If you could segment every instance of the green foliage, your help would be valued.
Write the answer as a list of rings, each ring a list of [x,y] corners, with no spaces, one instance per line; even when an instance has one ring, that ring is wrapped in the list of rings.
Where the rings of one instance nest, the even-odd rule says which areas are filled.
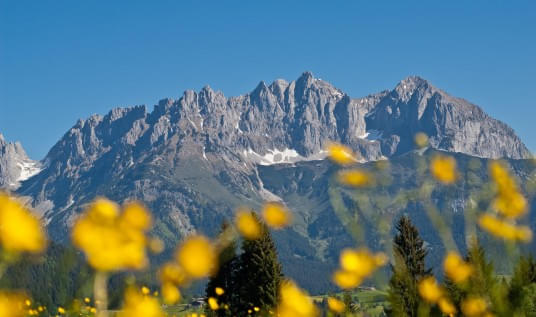
[[[417,287],[417,282],[425,276],[430,274],[430,270],[425,269],[425,259],[427,252],[424,248],[424,242],[420,236],[418,230],[407,216],[402,216],[396,225],[397,233],[394,239],[393,247],[394,255],[394,266],[392,266],[393,274],[390,280],[389,299],[391,306],[391,313],[395,316],[417,316],[420,300]]]
[[[220,253],[219,258],[220,267],[216,275],[210,278],[207,284],[205,292],[207,300],[211,297],[217,298],[219,304],[222,309],[213,312],[207,305],[205,312],[207,316],[214,316],[221,317],[232,316],[234,304],[237,300],[237,291],[238,283],[236,283],[237,273],[238,258],[236,254],[236,243],[233,239]],[[218,295],[215,290],[218,286],[224,290],[224,294]],[[224,223],[222,227],[222,233],[227,229],[228,225]],[[225,309],[226,305],[230,309]]]
[[[239,285],[239,299],[233,306],[237,308],[240,314],[256,307],[266,310],[275,306],[278,300],[278,292],[282,277],[282,269],[277,257],[277,252],[268,228],[265,224],[262,224],[262,234],[260,238],[253,240],[244,240],[242,244],[242,253],[240,256],[238,272],[236,280]]]
[[[80,298],[91,295],[92,271],[86,264],[84,260],[79,253],[71,247],[52,243],[48,248],[46,253],[39,256],[22,258],[17,264],[9,267],[0,280],[0,288],[23,289],[27,291],[35,303],[46,306],[50,309],[56,309],[58,304],[62,303],[70,303],[76,298]]]

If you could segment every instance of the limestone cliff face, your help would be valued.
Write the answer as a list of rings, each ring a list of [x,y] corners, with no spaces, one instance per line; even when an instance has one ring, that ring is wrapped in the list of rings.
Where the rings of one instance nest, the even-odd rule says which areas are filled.
[[[28,157],[22,146],[19,142],[12,143],[5,140],[2,134],[0,134],[0,188],[10,189],[12,190],[17,188],[21,182],[40,172],[40,163],[32,160]]]
[[[397,146],[389,148],[389,152],[398,153],[403,153],[413,148],[412,137],[417,132],[424,132],[429,136],[432,147],[446,151],[462,153],[485,158],[513,158],[518,159],[530,157],[530,153],[526,147],[512,129],[502,122],[492,118],[480,108],[463,99],[450,96],[442,90],[436,88],[426,81],[418,77],[408,77],[402,81],[377,104],[367,117],[367,127],[383,131],[382,145],[386,150],[389,146],[388,139],[398,140]]]
[[[181,236],[195,230],[210,233],[217,231],[223,219],[232,219],[234,208],[245,204],[255,208],[267,200],[282,200],[296,211],[296,226],[286,231],[277,233],[276,239],[284,261],[311,265],[325,271],[326,259],[336,258],[335,253],[323,255],[324,250],[337,251],[343,241],[350,241],[333,213],[327,193],[331,168],[329,162],[324,162],[326,142],[337,141],[348,145],[360,154],[362,163],[391,157],[401,171],[412,170],[405,157],[412,155],[414,134],[422,131],[429,135],[431,148],[484,158],[528,159],[530,153],[511,128],[486,114],[478,107],[464,100],[450,96],[419,77],[409,77],[400,82],[394,89],[354,99],[330,84],[306,72],[294,81],[277,80],[270,84],[261,82],[250,93],[236,97],[227,97],[207,86],[196,92],[187,90],[178,100],[162,99],[151,112],[144,106],[112,109],[107,115],[95,115],[78,121],[52,148],[42,162],[30,161],[19,144],[7,143],[0,135],[0,187],[10,189],[27,198],[47,224],[49,234],[56,240],[68,239],[68,228],[81,210],[97,196],[104,196],[119,202],[129,199],[139,199],[149,206],[155,216],[155,231],[171,246]],[[397,184],[404,186],[412,180],[397,179]],[[401,172],[397,177],[414,177]]]

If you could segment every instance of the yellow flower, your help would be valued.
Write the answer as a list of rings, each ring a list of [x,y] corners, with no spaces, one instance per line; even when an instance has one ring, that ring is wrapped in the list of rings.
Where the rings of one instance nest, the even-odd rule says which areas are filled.
[[[177,251],[176,256],[177,261],[182,268],[183,268],[187,275],[193,278],[202,278],[211,274],[217,267],[217,256],[215,248],[212,244],[206,237],[198,235],[194,235],[187,238],[182,244]]]
[[[451,184],[455,182],[457,178],[456,161],[453,157],[441,155],[437,155],[432,159],[430,169],[432,174],[436,179],[445,184]]]
[[[262,213],[264,219],[267,224],[273,228],[278,229],[282,228],[286,226],[290,223],[292,218],[290,213],[282,204],[275,202],[269,202],[264,205]]]
[[[338,270],[334,272],[333,277],[333,282],[338,286],[343,289],[351,289],[356,287],[362,283],[363,279],[364,278],[352,272],[343,270]]]
[[[180,300],[181,296],[179,289],[174,285],[172,283],[164,282],[161,289],[162,291],[162,296],[165,303],[169,305],[173,305],[174,304]]]
[[[216,298],[212,297],[209,297],[208,300],[208,304],[211,310],[217,310],[219,309],[219,305]]]
[[[472,266],[464,261],[456,252],[451,251],[446,255],[444,262],[444,269],[446,274],[450,279],[456,283],[461,283],[468,279],[473,271]]]
[[[385,254],[381,253],[374,255],[370,253],[367,249],[353,250],[355,249],[345,249],[341,252],[340,259],[340,265],[343,270],[351,272],[361,277],[367,277],[373,273],[378,267],[383,265],[386,263],[386,259]]]
[[[478,297],[472,297],[465,300],[461,303],[461,309],[464,315],[469,316],[479,316],[483,314],[486,310],[487,309],[487,305],[486,301],[482,298]]]
[[[344,302],[334,297],[328,297],[327,301],[329,309],[332,311],[336,313],[340,313],[344,312],[346,308]]]
[[[145,296],[134,289],[128,289],[125,294],[125,298],[124,305],[122,309],[118,314],[119,317],[130,317],[134,316],[155,317],[162,317],[165,315],[161,309],[160,304],[156,298],[148,296]]]
[[[31,252],[35,253],[43,251],[46,245],[46,237],[38,219],[20,203],[6,194],[0,192],[0,242],[4,249],[10,252]]]
[[[441,298],[440,298],[438,303],[439,307],[444,314],[449,315],[454,315],[456,312],[456,307],[447,299],[443,297]]]
[[[215,289],[215,293],[219,296],[223,295],[224,293],[224,289],[220,287],[216,287]]]
[[[281,317],[312,317],[317,316],[318,313],[316,307],[308,295],[295,284],[290,281],[285,281],[281,284],[280,291],[280,302],[278,306],[278,310],[277,315]]]
[[[65,314],[66,311],[65,310],[63,307],[58,307],[57,311],[58,311],[59,314]]]
[[[23,304],[24,298],[22,295],[14,293],[8,293],[0,290],[0,317],[20,317],[25,316],[25,309]]]
[[[351,164],[357,162],[356,156],[351,149],[343,145],[336,143],[330,143],[327,147],[327,151],[330,158],[335,162],[342,165],[346,165]]]
[[[150,214],[146,210],[144,206],[137,202],[130,202],[124,206],[123,211],[121,216],[121,220],[126,228],[133,228],[141,230],[148,230],[151,226],[152,220]]]
[[[236,226],[239,232],[247,239],[253,240],[259,238],[261,235],[261,226],[257,218],[252,211],[245,209],[239,209],[236,214],[236,218],[235,220]]]
[[[429,141],[428,136],[424,133],[420,132],[416,134],[415,135],[414,141],[418,148],[423,148],[427,146]]]
[[[525,226],[516,226],[488,214],[482,214],[479,219],[479,225],[493,235],[507,240],[527,242],[531,241],[532,237],[532,232],[529,227]]]
[[[150,293],[150,289],[148,287],[144,286],[141,288],[141,291],[143,295],[148,295]]]
[[[187,279],[186,273],[184,271],[180,266],[173,262],[168,262],[163,265],[159,271],[160,279],[163,283],[170,283],[178,285],[181,285],[185,283]]]
[[[345,249],[341,252],[340,261],[341,270],[336,271],[333,276],[333,281],[340,287],[344,289],[348,289],[356,287],[366,278],[372,274],[376,270],[387,263],[387,257],[382,253],[373,254],[365,248],[359,250],[351,249]]]
[[[259,312],[260,310],[260,308],[256,306],[255,306],[253,310],[256,312]]]
[[[426,277],[419,282],[419,287],[418,285],[419,292],[422,298],[429,302],[434,303],[436,303],[442,296],[442,291],[440,287],[437,283],[434,277]]]
[[[505,217],[516,218],[526,213],[528,209],[528,203],[524,196],[520,192],[517,183],[502,164],[498,162],[492,162],[489,167],[492,180],[497,187],[497,194],[492,206]]]
[[[85,297],[84,300],[85,303],[90,303],[91,300],[89,299],[91,298]]]
[[[360,187],[371,185],[374,183],[374,177],[369,173],[360,169],[352,169],[350,170],[344,170],[339,172],[337,176],[339,182],[343,184],[351,186]]]
[[[150,223],[150,215],[140,204],[132,203],[126,205],[123,212],[119,213],[119,206],[105,199],[97,199],[90,207],[76,222],[73,228],[72,235],[73,243],[85,252],[90,265],[101,271],[112,271],[124,269],[140,269],[146,266],[147,260],[145,249],[147,243],[145,233]]]

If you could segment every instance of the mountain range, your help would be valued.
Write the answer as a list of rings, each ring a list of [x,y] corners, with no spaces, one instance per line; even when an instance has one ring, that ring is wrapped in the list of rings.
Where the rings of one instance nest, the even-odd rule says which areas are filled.
[[[481,108],[463,99],[451,96],[420,77],[410,76],[391,89],[360,98],[354,98],[306,71],[295,81],[275,80],[271,85],[261,81],[249,94],[229,98],[207,86],[197,92],[188,90],[178,99],[163,99],[150,111],[144,106],[112,109],[107,115],[95,115],[78,121],[50,150],[43,160],[36,161],[29,159],[20,144],[7,142],[0,134],[0,187],[25,198],[47,225],[50,237],[58,241],[69,241],[68,229],[79,214],[95,197],[104,196],[119,202],[131,199],[141,200],[153,211],[155,219],[154,233],[164,239],[169,249],[182,237],[197,230],[214,236],[224,220],[232,220],[235,207],[247,205],[257,209],[266,201],[282,201],[294,212],[293,227],[274,233],[280,256],[287,273],[312,292],[323,292],[333,287],[329,280],[329,273],[335,265],[341,248],[356,244],[338,210],[337,201],[367,225],[367,243],[373,248],[385,247],[376,220],[380,214],[390,219],[407,212],[420,228],[431,251],[431,264],[440,257],[445,247],[428,221],[422,206],[409,200],[402,204],[386,204],[374,207],[377,213],[366,211],[354,199],[358,194],[332,181],[337,168],[326,157],[326,145],[333,141],[349,145],[359,156],[359,165],[374,170],[378,162],[389,160],[388,182],[375,192],[390,197],[416,184],[418,169],[415,164],[439,151],[449,153],[458,159],[460,166],[470,166],[470,172],[483,181],[487,179],[487,160],[500,158],[509,162],[522,182],[534,180],[534,168],[529,150],[510,127],[486,114]],[[452,225],[456,243],[464,249],[463,216],[471,190],[483,186],[465,179],[452,188],[437,187],[431,195]],[[429,147],[423,151],[415,151],[414,134],[424,131],[429,137]],[[311,280],[311,274],[326,277]]]

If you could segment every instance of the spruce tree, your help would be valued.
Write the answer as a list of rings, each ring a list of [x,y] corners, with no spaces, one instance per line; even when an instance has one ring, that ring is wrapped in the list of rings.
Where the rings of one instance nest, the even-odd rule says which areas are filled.
[[[536,259],[531,255],[527,256],[522,256],[519,260],[516,266],[511,280],[509,286],[508,298],[513,307],[519,307],[523,300],[522,296],[523,292],[523,288],[530,285],[536,283]]]
[[[395,316],[417,316],[420,300],[418,292],[418,282],[424,277],[430,274],[430,270],[425,268],[425,258],[428,252],[424,247],[424,242],[420,236],[418,230],[407,216],[403,216],[399,220],[396,226],[397,233],[394,239],[393,249],[394,255],[394,266],[391,266],[393,273],[389,283],[390,287],[389,292],[389,300],[391,304],[391,313]]]
[[[261,235],[258,239],[250,240],[244,240],[242,244],[242,251],[239,262],[239,270],[235,280],[239,283],[239,300],[233,305],[238,306],[239,310],[235,314],[239,316],[247,315],[248,310],[252,310],[256,307],[263,311],[267,311],[277,305],[279,288],[282,277],[282,269],[277,257],[277,252],[275,246],[268,228],[264,223],[261,223]]]
[[[234,316],[232,304],[236,300],[232,298],[237,296],[235,279],[238,262],[238,258],[236,254],[236,242],[233,240],[219,253],[219,263],[220,265],[217,273],[209,279],[205,291],[207,302],[209,297],[217,298],[220,309],[213,311],[207,305],[205,310],[207,316],[221,317]],[[219,296],[216,292],[216,288],[219,288],[223,289],[224,293]],[[222,233],[229,227],[225,222],[222,226]]]

